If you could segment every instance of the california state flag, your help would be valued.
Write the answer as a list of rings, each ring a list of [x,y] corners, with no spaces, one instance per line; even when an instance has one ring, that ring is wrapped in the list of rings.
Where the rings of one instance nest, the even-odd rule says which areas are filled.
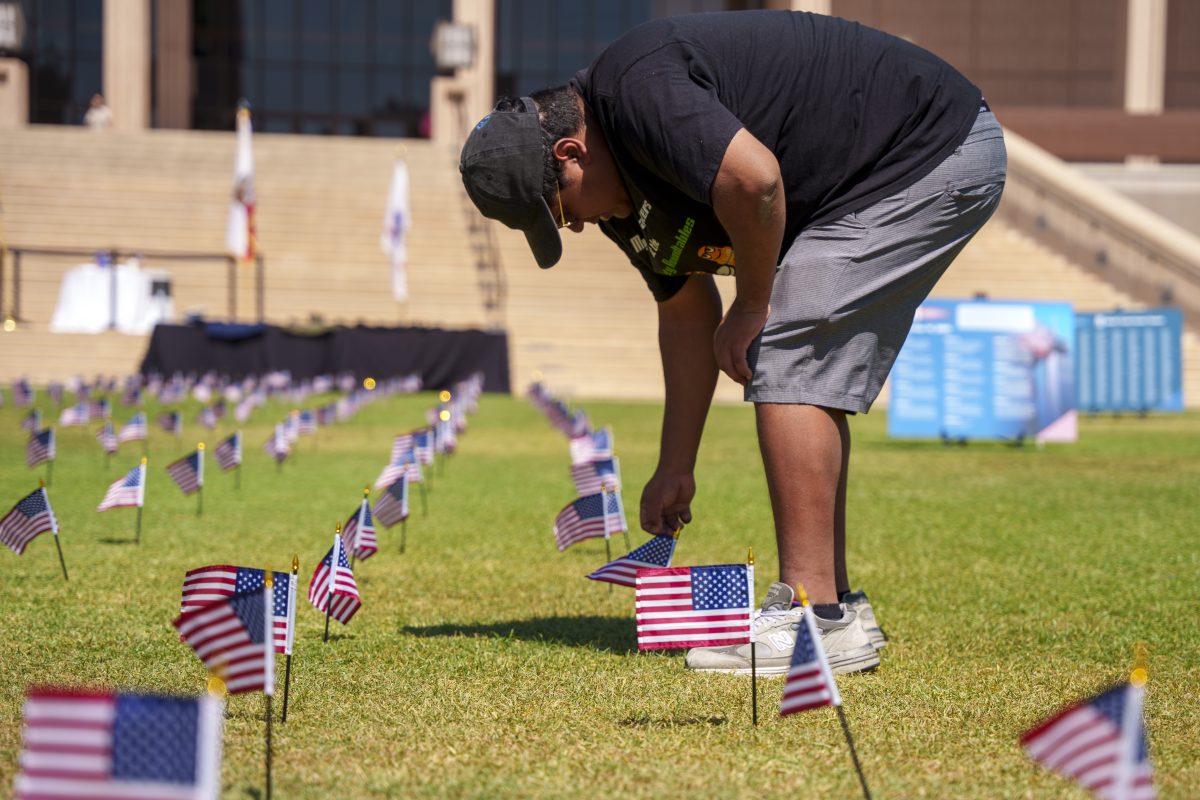
[[[236,155],[232,196],[227,225],[226,246],[229,253],[236,258],[250,260],[254,258],[256,241],[254,223],[256,195],[255,190],[253,154],[251,140],[252,134],[251,115],[248,107],[244,105],[237,111],[236,134]]]
[[[408,296],[406,270],[407,251],[406,246],[406,235],[410,225],[409,178],[406,162],[398,159],[395,163],[380,242],[382,250],[389,258],[391,266],[394,299],[400,301],[405,300]]]

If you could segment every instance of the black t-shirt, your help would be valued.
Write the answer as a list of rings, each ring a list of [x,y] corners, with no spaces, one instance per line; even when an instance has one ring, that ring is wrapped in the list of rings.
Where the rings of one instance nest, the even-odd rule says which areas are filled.
[[[633,202],[632,216],[601,223],[601,229],[626,252],[660,302],[676,293],[690,272],[733,274],[736,264],[728,236],[712,213],[710,189],[730,140],[743,126],[776,155],[781,166],[787,205],[784,251],[803,229],[855,212],[920,180],[966,138],[980,108],[981,92],[952,67],[930,53],[896,37],[834,17],[787,11],[747,11],[691,15],[657,20],[638,26],[612,44],[572,81],[606,138]]]

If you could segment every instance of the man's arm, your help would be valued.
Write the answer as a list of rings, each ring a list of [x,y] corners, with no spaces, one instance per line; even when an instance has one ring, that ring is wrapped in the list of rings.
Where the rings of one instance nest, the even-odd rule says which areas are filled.
[[[736,258],[736,296],[715,334],[713,347],[718,367],[735,381],[743,385],[753,377],[746,356],[749,346],[766,322],[776,266],[782,243],[786,218],[784,188],[778,161],[771,151],[743,128],[731,140],[711,188],[712,207],[730,239]]]
[[[643,529],[654,534],[668,533],[691,521],[690,503],[696,490],[693,472],[701,436],[717,379],[717,367],[713,351],[713,336],[721,317],[721,299],[710,275],[692,275],[674,296],[658,304],[660,350],[666,389],[659,462],[655,472],[643,491],[640,509],[640,521]]]

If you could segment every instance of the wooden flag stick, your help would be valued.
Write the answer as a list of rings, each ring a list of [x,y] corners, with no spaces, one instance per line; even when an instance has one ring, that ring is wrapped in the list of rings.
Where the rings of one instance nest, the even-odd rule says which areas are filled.
[[[289,607],[288,633],[285,663],[285,683],[282,713],[282,721],[286,723],[287,719],[290,687],[290,677],[292,658],[292,642],[294,638],[294,611],[295,595],[297,591],[298,570],[299,566],[298,555],[294,554],[292,562],[292,569],[288,603]]]
[[[402,528],[401,533],[401,543],[400,550],[401,554],[405,553],[406,547],[407,519],[401,521]]]
[[[235,490],[240,491],[241,487],[241,474],[242,466],[240,462],[235,468]]]
[[[326,597],[326,615],[323,642],[328,643],[331,608],[335,581],[337,574],[337,560],[338,550],[340,543],[342,528],[340,521],[335,524],[335,534],[334,547],[330,555],[330,561],[328,579],[328,589]]]
[[[756,645],[753,627],[752,613],[751,613],[750,636],[751,667],[752,709],[752,722],[755,728],[758,724],[757,692]],[[749,576],[752,579],[754,561],[752,546],[748,551],[747,563],[751,568]],[[754,587],[751,579],[748,589],[752,599],[754,592]]]
[[[264,687],[265,709],[265,797],[270,800],[272,793],[272,735],[273,719],[274,663],[273,657],[274,645],[274,635],[271,621],[273,613],[273,590],[274,578],[270,563],[264,567],[264,609],[267,625],[264,634],[264,648],[266,656],[266,666],[268,670]]]
[[[53,524],[52,531],[61,567],[65,581],[69,582],[69,579],[58,534],[57,520],[52,517]],[[45,494],[45,483],[39,479],[39,487]],[[49,505],[47,497],[47,507]]]
[[[272,705],[272,695],[266,693],[265,698],[266,730],[266,743],[265,766],[266,777],[265,790],[265,796],[266,800],[270,800],[272,796],[272,718],[273,714]]]
[[[140,544],[140,537],[142,525],[142,517],[143,507],[139,505],[137,508],[135,535],[135,543]]]
[[[205,446],[203,442],[199,442],[197,447],[198,453],[198,467],[200,484],[197,489],[197,516],[202,516],[203,506],[203,463]]]
[[[837,704],[836,708],[839,719],[850,753],[863,793],[865,800],[871,800],[872,797],[859,761],[851,733],[845,716],[843,707]]]

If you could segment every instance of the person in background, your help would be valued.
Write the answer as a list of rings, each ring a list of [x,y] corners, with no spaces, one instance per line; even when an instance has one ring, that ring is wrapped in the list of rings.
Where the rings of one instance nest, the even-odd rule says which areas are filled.
[[[873,669],[885,640],[865,593],[852,591],[846,565],[846,505],[850,444],[847,416],[870,410],[910,329],[915,311],[956,256],[996,210],[1007,171],[1002,131],[976,86],[935,55],[888,34],[833,17],[791,11],[739,11],[657,19],[630,30],[564,86],[501,102],[469,133],[459,165],[467,192],[483,214],[524,232],[538,265],[548,269],[562,257],[560,230],[594,224],[625,253],[656,299],[666,393],[658,466],[641,495],[640,522],[646,531],[660,535],[690,521],[697,450],[719,371],[743,386],[745,399],[755,404],[758,434],[775,522],[781,579],[769,588],[750,644],[692,649],[684,662],[692,670],[749,674],[753,649],[760,673],[786,673],[802,617],[792,587],[803,582],[834,673]],[[734,275],[737,297],[723,310],[713,275]]]
[[[103,97],[100,93],[96,93],[91,98],[88,109],[84,117],[84,125],[91,129],[97,131],[108,130],[112,125],[113,119],[112,112],[106,104]]]

